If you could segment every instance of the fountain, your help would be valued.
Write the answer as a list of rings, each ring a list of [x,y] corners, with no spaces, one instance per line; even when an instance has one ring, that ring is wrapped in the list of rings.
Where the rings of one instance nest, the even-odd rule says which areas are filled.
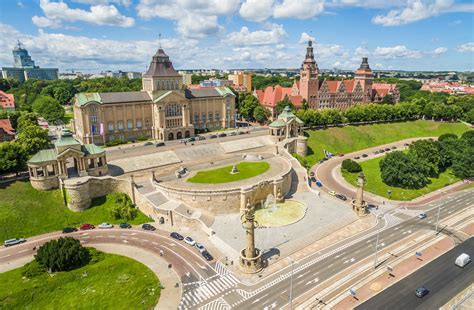
[[[270,214],[271,213],[277,210],[278,206],[277,207],[276,201],[273,195],[271,194],[269,194],[263,203],[263,208],[265,209],[269,209]],[[270,210],[269,208],[270,206]]]

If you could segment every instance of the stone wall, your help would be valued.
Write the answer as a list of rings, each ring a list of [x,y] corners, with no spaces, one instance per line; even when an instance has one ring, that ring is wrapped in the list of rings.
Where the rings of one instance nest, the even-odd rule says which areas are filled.
[[[50,190],[59,188],[59,180],[57,176],[51,176],[53,177],[37,178],[31,178],[30,176],[30,182],[33,188],[37,189],[38,190]]]

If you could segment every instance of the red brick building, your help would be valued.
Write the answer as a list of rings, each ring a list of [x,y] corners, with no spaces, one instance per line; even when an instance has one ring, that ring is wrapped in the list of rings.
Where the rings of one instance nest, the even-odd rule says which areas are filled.
[[[0,142],[2,142],[14,140],[15,136],[15,132],[13,128],[9,119],[0,119]]]

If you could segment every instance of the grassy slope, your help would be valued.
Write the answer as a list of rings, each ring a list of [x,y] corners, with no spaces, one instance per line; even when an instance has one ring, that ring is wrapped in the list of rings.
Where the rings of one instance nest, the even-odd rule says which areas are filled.
[[[431,183],[425,187],[417,190],[407,189],[389,186],[382,182],[380,172],[379,163],[384,157],[380,157],[361,162],[360,162],[367,181],[365,188],[366,191],[388,198],[391,197],[387,194],[387,190],[391,190],[392,192],[391,198],[397,200],[410,200],[459,181],[459,179],[455,177],[449,169],[439,175],[439,178],[430,178]],[[342,173],[345,179],[355,186],[358,173],[350,173],[343,171]]]
[[[308,131],[309,136],[308,143],[309,149],[307,158],[312,165],[324,157],[323,150],[326,149],[334,154],[347,153],[401,140],[415,137],[436,136],[446,133],[453,133],[459,135],[470,129],[462,123],[447,123],[417,120],[412,122],[395,123],[340,127]]]
[[[27,237],[62,229],[67,226],[78,226],[82,223],[86,223],[99,224],[103,222],[120,223],[112,218],[109,210],[114,206],[114,201],[109,196],[98,198],[94,200],[91,208],[82,212],[73,212],[64,206],[62,198],[59,190],[51,191],[38,191],[31,187],[30,183],[26,181],[12,183],[9,185],[0,187],[0,242],[12,237]],[[150,221],[143,213],[139,212],[136,218],[129,223],[133,224],[138,224]]]
[[[242,162],[236,165],[240,173],[234,174],[230,173],[232,169],[232,165],[224,167],[211,170],[201,171],[186,181],[194,183],[216,184],[223,183],[232,182],[256,176],[265,172],[271,167],[267,162]]]
[[[156,305],[160,295],[160,284],[155,274],[141,263],[129,258],[117,255],[101,253],[99,261],[69,272],[62,272],[51,275],[44,273],[30,279],[22,277],[23,267],[0,274],[0,305],[6,309],[145,309],[150,309]],[[86,271],[88,276],[83,276]]]

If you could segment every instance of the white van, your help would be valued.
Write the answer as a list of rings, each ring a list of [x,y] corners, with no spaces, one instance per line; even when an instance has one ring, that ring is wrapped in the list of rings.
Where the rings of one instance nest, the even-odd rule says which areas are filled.
[[[456,265],[462,268],[468,264],[471,260],[469,255],[465,253],[463,253],[457,257],[455,261],[455,265]]]

